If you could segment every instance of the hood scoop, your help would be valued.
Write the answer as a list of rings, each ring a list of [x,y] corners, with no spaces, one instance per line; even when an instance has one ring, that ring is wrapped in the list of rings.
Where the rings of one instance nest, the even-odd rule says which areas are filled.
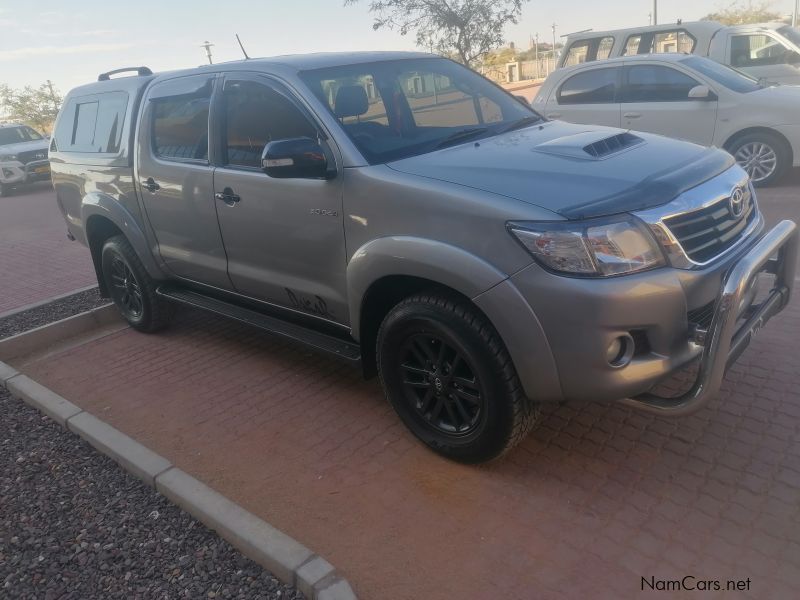
[[[597,131],[588,131],[551,140],[535,146],[534,151],[563,157],[588,160],[600,160],[620,153],[645,142],[645,140],[629,132],[621,132],[609,136],[603,132],[599,138]]]

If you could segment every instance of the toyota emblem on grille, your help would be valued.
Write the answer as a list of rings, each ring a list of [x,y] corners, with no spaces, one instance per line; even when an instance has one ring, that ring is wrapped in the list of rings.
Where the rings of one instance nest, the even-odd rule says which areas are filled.
[[[746,206],[746,197],[745,190],[741,187],[735,187],[733,190],[729,199],[729,210],[731,215],[735,218],[741,217],[745,210]]]

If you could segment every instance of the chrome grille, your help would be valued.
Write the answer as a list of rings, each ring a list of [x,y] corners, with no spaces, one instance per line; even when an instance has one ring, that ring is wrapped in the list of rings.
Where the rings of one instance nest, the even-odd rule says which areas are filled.
[[[48,151],[45,147],[45,149],[36,150],[19,152],[17,154],[18,159],[22,164],[26,164],[30,162],[48,160]]]
[[[705,263],[726,251],[738,242],[742,234],[755,217],[755,204],[752,199],[749,189],[745,188],[742,213],[736,217],[731,208],[731,197],[724,198],[708,206],[696,210],[665,218],[664,222],[690,259],[698,263]]]

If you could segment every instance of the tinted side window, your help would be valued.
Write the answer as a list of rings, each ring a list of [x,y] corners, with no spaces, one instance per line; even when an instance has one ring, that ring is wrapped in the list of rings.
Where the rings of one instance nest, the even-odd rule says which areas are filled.
[[[582,63],[605,59],[609,57],[614,44],[614,38],[610,36],[599,38],[594,38],[575,42],[569,46],[566,57],[562,66],[571,66]]]
[[[588,39],[583,41],[575,42],[569,48],[563,66],[571,66],[586,62],[589,48],[589,43]]]
[[[226,165],[260,168],[262,152],[267,143],[277,140],[301,137],[317,137],[316,128],[296,106],[292,101],[268,86],[250,81],[228,81],[225,86],[224,94],[225,106],[225,145],[227,157]]]
[[[74,150],[83,151],[91,151],[94,145],[94,136],[97,119],[98,101],[92,101],[90,102],[83,102],[76,105],[74,122],[70,141],[70,145]]]
[[[614,103],[616,98],[618,74],[619,68],[604,68],[602,69],[594,69],[579,73],[569,78],[561,87],[558,93],[558,104],[591,104]]]
[[[63,114],[53,136],[58,150],[64,152],[101,153],[119,153],[122,133],[129,95],[125,92],[110,92],[71,99],[62,110]]]
[[[197,97],[189,96],[180,96],[159,98],[155,103],[153,114],[153,150],[156,156],[165,159],[208,160],[208,122],[210,99],[210,94],[206,96]]]
[[[731,37],[731,65],[735,67],[746,67],[775,65],[787,63],[790,53],[782,43],[769,36],[762,34],[755,34],[751,35],[739,35]]]
[[[687,101],[689,91],[700,83],[687,75],[668,67],[653,65],[635,65],[627,68],[628,81],[624,95],[623,102],[656,102]]]

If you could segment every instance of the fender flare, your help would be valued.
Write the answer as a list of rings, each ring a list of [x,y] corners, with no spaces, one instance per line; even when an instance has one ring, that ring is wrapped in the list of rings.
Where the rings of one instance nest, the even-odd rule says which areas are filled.
[[[408,236],[391,236],[374,239],[360,247],[353,255],[348,264],[346,274],[351,333],[355,339],[359,340],[362,305],[367,291],[373,283],[387,276],[403,275],[426,279],[448,287],[471,299],[506,279],[507,275],[480,258],[460,248],[445,243],[423,238]]]
[[[139,222],[123,205],[110,196],[102,193],[93,192],[84,196],[81,203],[81,219],[84,226],[84,233],[87,245],[91,247],[90,242],[92,229],[91,224],[93,217],[102,217],[114,224],[125,236],[133,247],[148,273],[152,278],[158,280],[166,277],[153,256],[151,247]],[[96,272],[100,281],[100,270],[94,255]]]

